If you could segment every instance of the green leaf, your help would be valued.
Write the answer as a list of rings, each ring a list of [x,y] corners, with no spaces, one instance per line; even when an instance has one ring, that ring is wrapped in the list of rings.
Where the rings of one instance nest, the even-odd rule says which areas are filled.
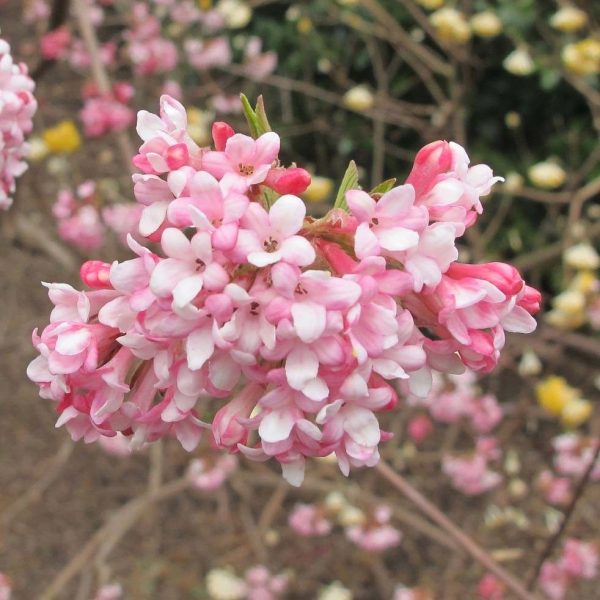
[[[389,191],[393,188],[397,180],[396,178],[391,178],[384,181],[373,188],[370,192],[371,195],[376,194],[384,194]]]
[[[355,162],[351,160],[344,175],[338,191],[334,205],[334,208],[340,208],[348,212],[348,206],[345,197],[346,191],[353,189],[358,189],[358,179],[359,179],[357,167]]]
[[[258,134],[261,135],[272,130],[267,117],[264,105],[263,97],[264,96],[260,95],[257,100],[255,111],[258,123]]]
[[[265,133],[271,131],[271,128],[266,113],[262,95],[258,97],[256,107],[253,109],[247,97],[243,94],[240,95],[244,114],[248,123],[251,135],[254,139]]]
[[[244,94],[240,94],[240,97],[243,109],[244,115],[248,123],[249,128],[251,136],[255,138],[259,137],[260,133],[259,132],[260,126],[259,119],[255,111],[252,107],[248,99]]]

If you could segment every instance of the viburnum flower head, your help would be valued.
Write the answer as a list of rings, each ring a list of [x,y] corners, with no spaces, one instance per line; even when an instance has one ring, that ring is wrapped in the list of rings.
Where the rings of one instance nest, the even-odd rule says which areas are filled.
[[[11,206],[15,189],[15,180],[26,171],[27,166],[23,159],[28,154],[28,146],[25,141],[25,137],[33,128],[32,118],[37,109],[37,103],[32,94],[35,84],[28,74],[26,64],[14,64],[9,44],[4,40],[0,38],[0,210],[6,210]]]
[[[420,151],[407,182],[372,193],[359,189],[342,189],[336,206],[321,218],[308,217],[301,195],[310,183],[309,173],[294,164],[287,166],[279,161],[279,136],[269,130],[261,110],[244,109],[255,138],[239,133],[226,123],[213,124],[214,148],[199,147],[190,136],[185,108],[174,98],[162,96],[158,115],[140,111],[137,128],[143,142],[133,162],[141,172],[134,176],[134,192],[140,207],[139,232],[127,239],[134,256],[123,262],[88,261],[81,270],[86,292],[61,284],[48,284],[53,309],[49,325],[32,339],[40,355],[28,367],[28,375],[39,387],[41,396],[55,403],[59,425],[66,426],[73,438],[88,441],[120,435],[136,448],[166,436],[175,436],[188,451],[195,447],[204,433],[214,446],[256,460],[276,459],[290,483],[301,485],[307,458],[334,456],[345,475],[354,466],[373,466],[379,461],[379,444],[392,436],[381,429],[379,414],[398,405],[398,394],[427,398],[434,374],[492,370],[497,362],[507,331],[532,332],[541,296],[523,282],[516,269],[499,263],[468,265],[457,263],[456,241],[483,210],[480,200],[497,179],[486,165],[470,166],[465,150],[453,143],[437,142]],[[482,433],[493,427],[498,417],[494,402],[487,402],[477,416]]]

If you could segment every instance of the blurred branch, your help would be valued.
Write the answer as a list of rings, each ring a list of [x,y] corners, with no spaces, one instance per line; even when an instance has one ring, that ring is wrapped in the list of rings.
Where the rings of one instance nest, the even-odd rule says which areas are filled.
[[[172,481],[164,485],[154,492],[144,494],[129,501],[118,509],[94,534],[88,541],[57,575],[40,598],[40,600],[52,600],[58,597],[59,595],[74,577],[85,568],[101,548],[104,557],[110,552],[128,531],[144,513],[149,506],[172,497],[184,491],[189,485],[187,478],[183,477]]]
[[[73,6],[83,40],[90,57],[92,75],[100,93],[104,95],[110,95],[112,92],[112,86],[109,76],[101,59],[98,39],[89,13],[90,7],[82,0],[73,0]],[[129,137],[124,131],[114,133],[124,162],[129,172],[133,171],[132,158],[136,153]]]
[[[70,4],[70,0],[54,0],[49,19],[47,33],[59,28],[67,19],[69,12]],[[56,62],[56,60],[50,59],[42,59],[40,63],[33,69],[31,76],[33,80],[37,82]]]
[[[44,473],[31,487],[4,510],[1,515],[2,526],[8,526],[15,517],[29,506],[39,500],[45,492],[57,478],[70,457],[74,445],[70,438],[63,441],[56,453],[44,467]]]
[[[535,596],[525,588],[523,584],[515,578],[495,561],[492,557],[461,529],[453,523],[450,519],[413,487],[400,475],[384,462],[380,461],[374,468],[401,493],[414,503],[420,510],[444,530],[477,561],[497,577],[521,600],[535,600]]]
[[[380,119],[386,123],[410,128],[420,131],[427,131],[432,126],[426,120],[407,114],[407,109],[392,113],[386,110],[380,110],[376,107],[365,111],[355,111],[343,105],[343,97],[339,94],[325,90],[315,85],[285,77],[277,75],[271,75],[260,79],[255,78],[242,67],[233,64],[218,68],[223,72],[230,73],[261,84],[296,92],[360,115],[372,119]]]

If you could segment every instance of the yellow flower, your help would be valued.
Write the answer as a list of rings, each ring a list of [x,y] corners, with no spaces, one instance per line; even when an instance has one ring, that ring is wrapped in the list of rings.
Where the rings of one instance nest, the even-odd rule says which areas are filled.
[[[551,375],[536,385],[536,394],[539,405],[550,413],[556,416],[560,416],[565,406],[577,398],[578,394],[577,390],[571,387],[563,377]]]
[[[206,11],[210,10],[212,7],[212,0],[198,0],[198,4],[201,10]]]
[[[566,178],[566,173],[562,167],[556,163],[550,160],[535,164],[528,169],[528,177],[535,186],[544,189],[555,189],[563,185]]]
[[[550,23],[552,27],[563,32],[575,32],[583,28],[588,22],[588,16],[586,12],[574,6],[565,6],[556,12],[550,19]]]
[[[503,64],[504,68],[510,73],[517,76],[527,76],[535,71],[535,64],[528,51],[524,48],[518,48],[512,52],[504,59]]]
[[[586,303],[585,296],[577,290],[567,289],[553,298],[553,307],[557,310],[568,315],[578,315],[584,311]]]
[[[364,85],[358,85],[345,92],[343,99],[344,103],[347,107],[357,111],[362,111],[370,109],[374,103],[374,96],[368,86]]]
[[[33,162],[35,162],[44,159],[48,155],[49,151],[48,147],[42,139],[38,137],[33,137],[28,140],[29,146],[28,159]]]
[[[219,12],[225,21],[227,28],[232,29],[239,29],[245,27],[250,21],[252,17],[252,8],[240,0],[220,0],[216,7],[217,12]]]
[[[600,282],[592,271],[583,270],[578,272],[569,285],[569,288],[586,295],[592,294],[594,292],[600,291]]]
[[[457,43],[459,44],[467,42],[471,36],[471,31],[464,15],[454,8],[446,7],[438,10],[429,17],[430,22],[433,25],[442,41],[449,43]]]
[[[444,5],[445,0],[417,0],[417,3],[427,10],[436,10],[440,8]]]
[[[313,27],[313,23],[309,17],[303,16],[298,21],[296,26],[299,33],[303,34],[307,34],[311,31]]]
[[[507,127],[511,129],[515,129],[521,126],[522,122],[521,116],[518,112],[514,111],[509,111],[505,116],[505,123]]]
[[[79,148],[81,144],[81,138],[78,130],[74,122],[70,120],[65,120],[60,122],[55,126],[43,132],[42,137],[50,152],[59,153],[68,153],[73,152]]]
[[[188,123],[188,132],[190,136],[195,142],[201,146],[211,145],[211,134],[210,125],[214,118],[214,114],[206,112],[194,107],[187,109]]]
[[[564,253],[563,257],[565,264],[573,268],[583,270],[592,270],[597,269],[600,265],[600,257],[592,245],[586,242],[582,242],[567,249]]]
[[[588,38],[575,43],[567,44],[563,49],[561,55],[563,63],[568,70],[575,74],[583,76],[592,75],[600,73],[600,40]]]
[[[561,413],[561,421],[566,427],[575,428],[588,421],[592,414],[593,410],[593,404],[588,400],[579,398],[568,401]]]
[[[586,320],[586,315],[583,311],[576,313],[571,313],[571,314],[555,309],[554,310],[548,311],[545,316],[545,320],[550,324],[560,329],[569,330],[577,329],[585,324]]]
[[[333,189],[333,181],[328,178],[320,176],[312,176],[311,183],[307,189],[303,194],[303,198],[309,202],[321,202],[329,197]]]
[[[474,15],[470,21],[472,31],[478,36],[486,38],[492,38],[497,36],[503,31],[503,23],[496,13],[492,11],[484,11]]]
[[[524,181],[522,175],[514,171],[507,174],[503,185],[505,190],[511,193],[516,192],[522,188]]]

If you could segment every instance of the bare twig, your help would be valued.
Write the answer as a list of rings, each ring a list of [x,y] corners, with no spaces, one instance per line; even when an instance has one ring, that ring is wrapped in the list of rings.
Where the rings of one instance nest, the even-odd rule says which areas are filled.
[[[599,443],[590,462],[575,488],[572,499],[564,512],[562,521],[556,533],[551,537],[543,550],[527,583],[528,589],[533,589],[538,579],[542,567],[544,563],[551,555],[565,532],[579,502],[583,495],[585,490],[591,479],[591,475],[597,462],[600,457],[600,445]],[[595,440],[597,436],[593,436]]]
[[[56,453],[45,467],[43,476],[35,482],[31,487],[4,510],[1,516],[3,526],[7,526],[15,517],[29,506],[39,500],[45,492],[56,479],[67,462],[73,450],[73,443],[70,439],[66,439],[60,446]]]
[[[52,600],[57,597],[75,576],[84,569],[101,547],[106,556],[106,550],[110,551],[144,513],[147,507],[157,502],[165,500],[180,493],[189,486],[187,478],[180,478],[167,483],[154,493],[146,493],[129,501],[115,512],[102,527],[100,527],[88,541],[57,575],[46,590],[41,596],[39,600]]]
[[[400,492],[413,502],[418,508],[451,536],[460,546],[489,571],[498,577],[520,600],[534,600],[535,596],[529,591],[525,587],[521,582],[516,579],[493,559],[489,553],[482,548],[469,536],[457,526],[453,522],[425,497],[408,483],[405,479],[384,462],[380,461],[376,467],[377,471]]]

